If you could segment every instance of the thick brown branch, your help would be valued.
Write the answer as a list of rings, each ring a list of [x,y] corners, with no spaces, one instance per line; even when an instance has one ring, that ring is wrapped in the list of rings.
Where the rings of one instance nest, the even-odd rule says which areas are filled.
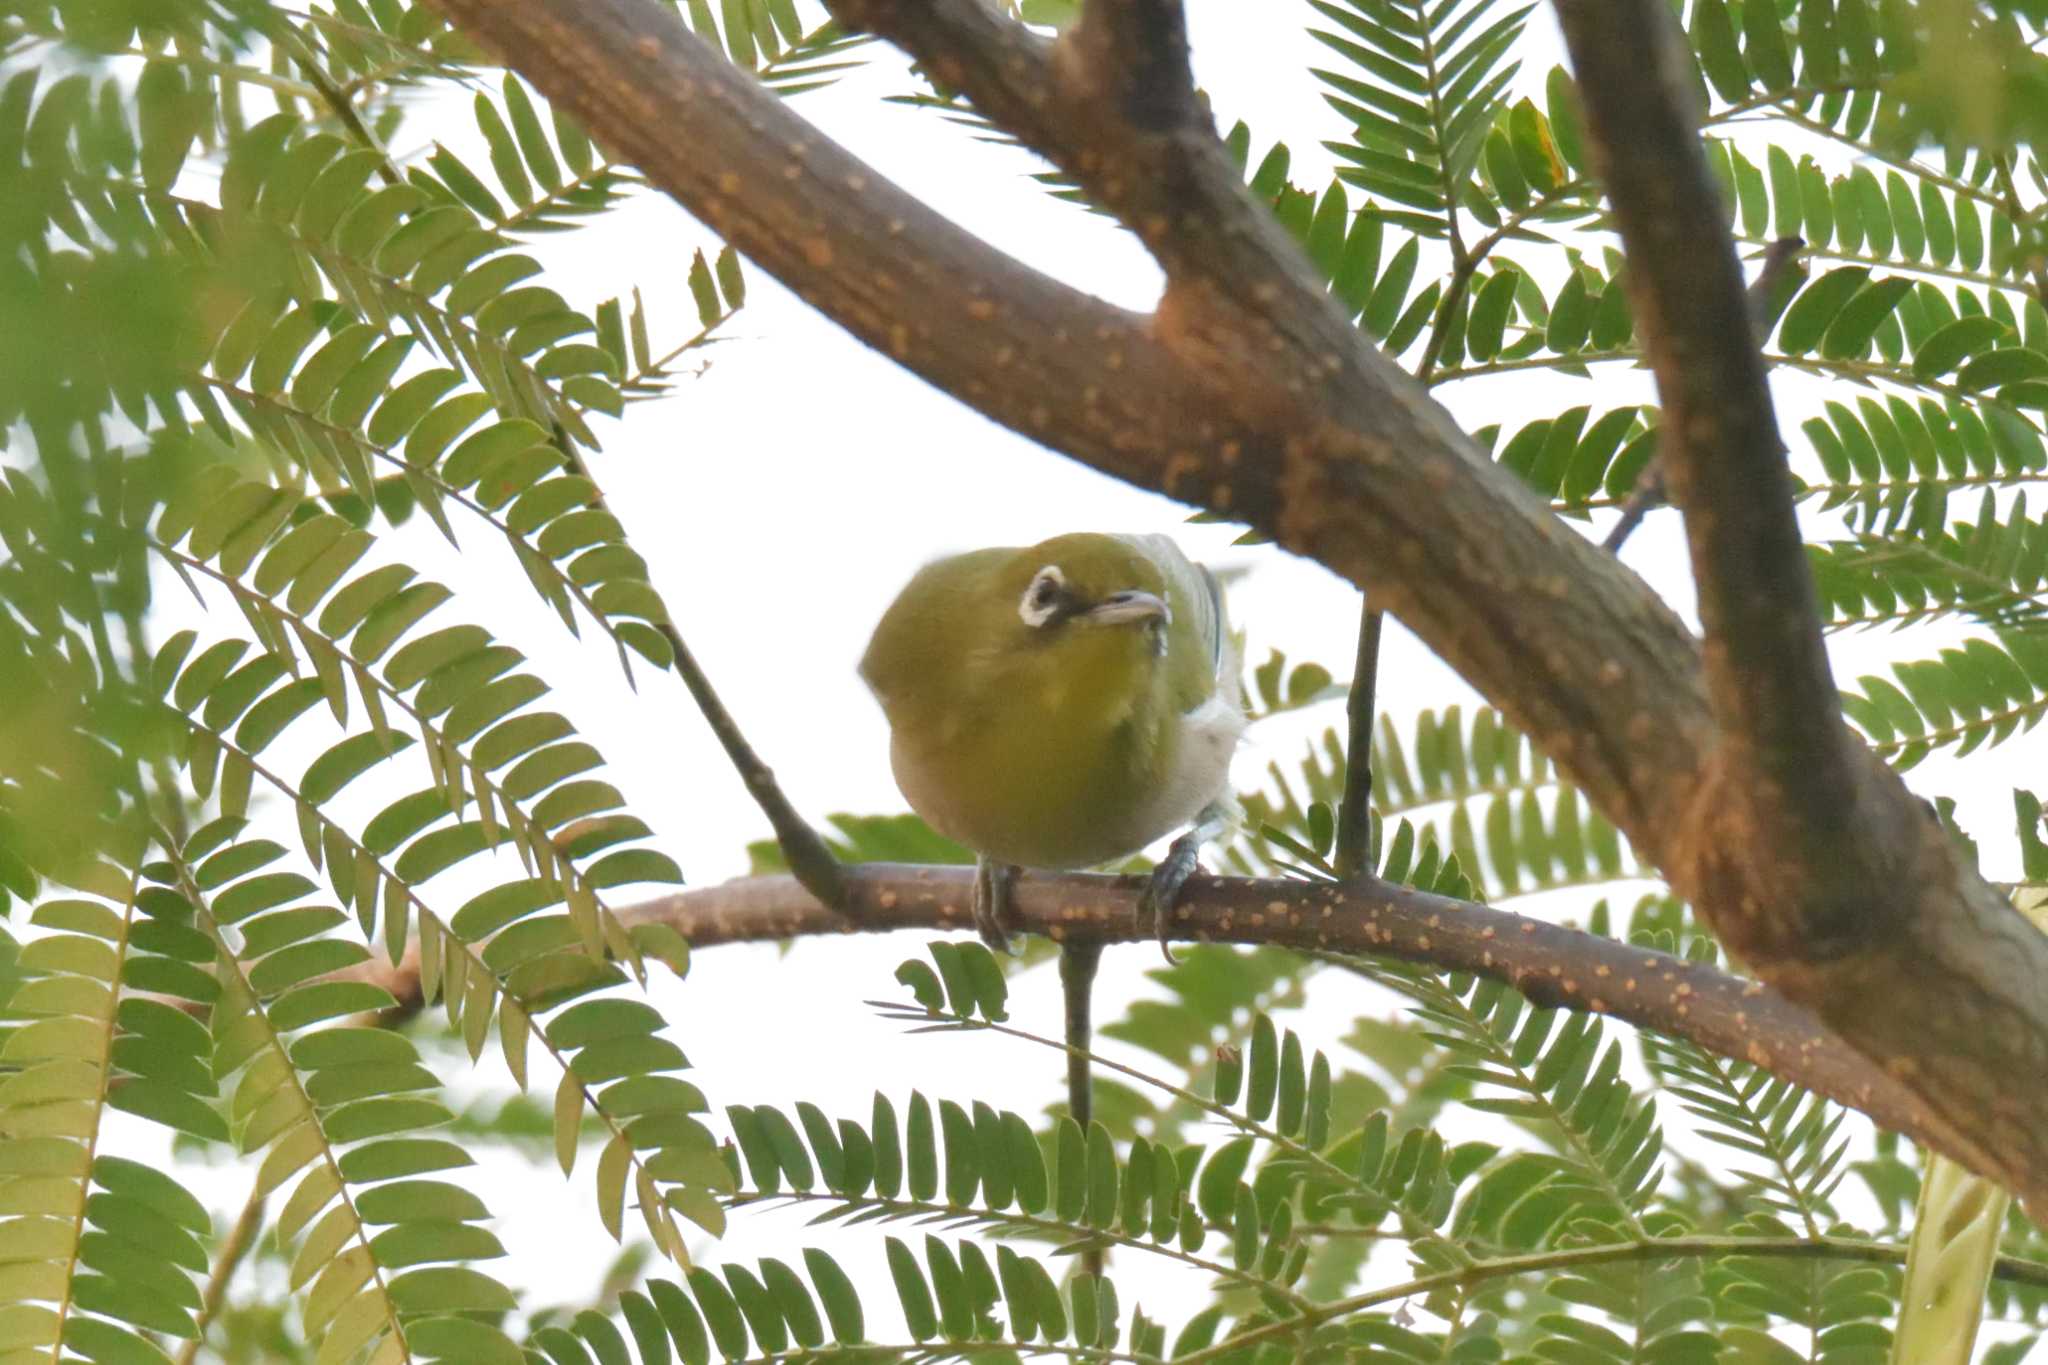
[[[1558,0],[1557,8],[1579,79],[1597,160],[1628,255],[1626,278],[1635,320],[1654,368],[1665,413],[1661,460],[1670,495],[1685,514],[1706,641],[1706,677],[1731,764],[1774,787],[1778,841],[1795,840],[1811,853],[1837,847],[1858,806],[1859,773],[1833,681],[1792,496],[1793,488],[1736,255],[1698,133],[1685,42],[1666,6],[1653,0]]]
[[[1086,6],[1068,37],[1068,44],[1086,68],[1092,81],[1112,92],[1120,113],[1119,124],[1137,131],[1165,131],[1186,125],[1196,116],[1196,101],[1184,13],[1178,0],[1125,0],[1121,3]]]
[[[1746,308],[1758,342],[1767,336],[1806,273],[1800,255],[1806,243],[1796,236],[1777,239],[1767,248],[1757,275],[1746,290]],[[1628,538],[1648,513],[1668,503],[1661,456],[1650,459],[1622,506],[1619,519],[1601,545],[1609,554],[1619,554]]]
[[[1960,858],[1932,815],[1851,735],[1842,718],[1792,498],[1793,487],[1732,242],[1690,109],[1690,56],[1663,0],[1555,0],[1584,99],[1591,141],[1627,251],[1630,297],[1666,410],[1661,458],[1672,496],[1684,514],[1705,634],[1704,671],[1722,742],[1689,830],[1659,851],[1659,865],[1696,901],[1731,950],[1925,1094],[1942,1094],[1948,1123],[1986,1169],[2029,1169],[2021,1183],[2037,1208],[2048,1185],[2048,1145],[2034,1101],[2015,1101],[2015,1084],[2037,1092],[2048,1073],[2048,1038],[2042,1034],[2048,943]]]
[[[1078,27],[1051,45],[976,0],[836,0],[839,15],[888,35],[1002,126],[1054,160],[1145,240],[1166,270],[1168,290],[1151,317],[1114,308],[1019,265],[931,212],[820,135],[647,0],[436,0],[471,35],[502,52],[553,100],[768,271],[866,342],[992,418],[1120,478],[1241,518],[1369,591],[1534,740],[1768,981],[1817,1010],[1866,1057],[1879,1058],[1919,1101],[1926,1140],[2048,1203],[2048,1085],[2012,1083],[2048,1076],[2048,944],[1957,860],[1905,789],[1861,749],[1802,728],[1784,737],[1794,755],[1820,753],[1819,779],[1788,771],[1801,790],[1836,789],[1835,753],[1846,766],[1836,870],[1758,815],[1774,797],[1739,780],[1719,739],[1697,643],[1648,587],[1560,522],[1518,477],[1480,453],[1430,398],[1351,327],[1273,217],[1250,198],[1197,103],[1162,97],[1177,59],[1142,15],[1177,10],[1170,0],[1098,0]],[[1698,445],[1730,443],[1739,469],[1775,450],[1768,419],[1671,402],[1671,420],[1711,424]],[[1762,622],[1791,645],[1795,696],[1808,697],[1825,679],[1787,616]],[[1744,398],[1755,374],[1702,353],[1714,391]],[[1784,526],[1772,521],[1753,542],[1759,564],[1780,563]],[[1642,305],[1652,336],[1696,321]],[[1748,714],[1747,745],[1779,737],[1772,717]],[[1729,658],[1715,659],[1716,690],[1740,689]],[[1775,748],[1755,761],[1779,772],[1795,765]],[[1749,608],[1731,601],[1719,623],[1749,620]],[[1719,696],[1724,717],[1748,703]],[[1639,51],[1626,78],[1646,79]]]
[[[1064,56],[976,0],[842,6],[855,19],[886,9],[919,36],[962,45],[960,58],[928,57],[935,76],[1014,116],[1018,130],[1055,148],[1098,197],[1130,218],[1167,264],[1171,284],[1156,316],[1126,313],[1026,268],[941,218],[837,147],[646,0],[439,0],[470,33],[514,55],[523,74],[746,253],[856,335],[991,417],[1119,477],[1247,520],[1368,589],[1558,759],[1640,848],[1655,849],[1683,811],[1688,775],[1698,770],[1709,725],[1694,644],[1661,601],[1558,521],[1518,477],[1486,459],[1412,380],[1380,355],[1327,298],[1285,232],[1251,199],[1203,118],[1161,134],[1131,135]]]

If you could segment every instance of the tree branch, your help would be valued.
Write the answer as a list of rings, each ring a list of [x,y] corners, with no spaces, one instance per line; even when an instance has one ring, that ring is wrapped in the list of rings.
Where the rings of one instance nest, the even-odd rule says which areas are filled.
[[[1352,877],[1372,870],[1370,823],[1373,785],[1371,749],[1376,718],[1375,693],[1384,616],[1367,597],[1361,597],[1358,639],[1353,674],[1347,698],[1348,739],[1343,791],[1336,818],[1334,867],[1342,877]]]
[[[2048,1147],[2031,1104],[2012,1100],[2013,1078],[2048,1076],[2048,1037],[2042,1033],[2048,942],[1966,864],[1937,821],[1853,736],[1842,719],[1752,313],[1690,106],[1689,60],[1668,7],[1657,0],[1555,0],[1584,99],[1590,139],[1627,252],[1630,298],[1665,408],[1662,462],[1673,500],[1683,509],[1706,640],[1703,668],[1722,744],[1698,794],[1700,819],[1659,853],[1659,866],[1694,897],[1729,949],[1923,1093],[1942,1094],[1943,1120],[1979,1153],[1965,1162],[2017,1179],[2037,1209],[2048,1192]]]
[[[1645,948],[1485,906],[1426,893],[1368,876],[1340,883],[1197,876],[1175,908],[1175,938],[1191,941],[1260,945],[1389,958],[1468,973],[1514,986],[1540,1007],[1591,1011],[1688,1040],[1718,1055],[1751,1064],[1859,1110],[1883,1126],[1922,1142],[1933,1141],[1926,1107],[1894,1079],[1847,1047],[1808,1011],[1752,980]],[[899,930],[971,932],[972,867],[866,863],[845,867],[846,912],[829,911],[791,876],[754,877],[673,894],[616,911],[622,924],[660,923],[673,928],[697,950],[728,944]],[[1031,873],[1014,882],[1015,927],[1062,942],[1100,945],[1151,941],[1131,914],[1145,877]],[[395,968],[381,958],[345,974],[382,984],[404,1005],[419,996],[417,954],[410,951]]]
[[[199,1335],[187,1339],[177,1358],[177,1365],[193,1365],[225,1301],[227,1288],[235,1272],[253,1246],[262,1226],[267,1196],[259,1189],[251,1193],[243,1209],[217,1248],[211,1272],[202,1292],[200,1307],[194,1316]]]
[[[823,903],[836,906],[841,900],[841,866],[820,835],[795,809],[769,767],[747,739],[673,622],[664,618],[656,627],[671,649],[675,671],[748,792],[768,822],[786,865],[804,886]],[[554,428],[554,445],[566,467],[596,490],[597,505],[609,511],[609,503],[588,465],[559,423]]]
[[[1689,69],[1681,35],[1664,7],[1645,0],[1558,0],[1557,8],[1581,87],[1595,154],[1628,255],[1625,283],[1664,406],[1662,460],[1672,499],[1684,510],[1706,639],[1705,669],[1712,704],[1734,763],[1776,785],[1785,818],[1800,823],[1791,833],[1807,848],[1838,847],[1859,781],[1819,625],[1820,618],[1793,502],[1793,487],[1733,243],[1722,221],[1720,194],[1709,173],[1684,72]]]
[[[1774,240],[1766,249],[1757,276],[1745,290],[1745,305],[1758,345],[1767,337],[1806,273],[1801,257],[1805,244],[1803,239],[1792,235]],[[1668,503],[1661,455],[1653,455],[1620,508],[1620,517],[1601,544],[1604,551],[1618,555],[1629,537],[1649,512]]]
[[[1389,362],[1336,309],[1283,229],[1247,193],[1202,113],[1164,133],[1131,134],[1074,53],[1090,36],[1085,24],[1052,46],[974,0],[839,4],[838,12],[901,38],[940,81],[970,90],[984,110],[1051,155],[1144,236],[1167,269],[1170,286],[1155,315],[1119,310],[1023,266],[933,213],[825,138],[646,0],[539,0],[511,7],[482,0],[438,0],[470,34],[513,55],[520,72],[760,265],[856,335],[981,412],[1111,474],[1245,520],[1370,591],[1570,769],[1589,796],[1645,850],[1683,813],[1684,779],[1698,770],[1709,725],[1694,643],[1664,604],[1555,518],[1521,479],[1487,459],[1414,381]],[[1600,641],[1596,650],[1559,647],[1574,637]]]
[[[1962,864],[1913,797],[1833,720],[1815,730],[1758,710],[1761,695],[1796,699],[1805,718],[1833,716],[1798,591],[1757,582],[1775,613],[1733,599],[1718,583],[1712,710],[1698,643],[1644,583],[1561,522],[1518,476],[1485,458],[1422,389],[1352,328],[1273,216],[1250,198],[1196,99],[1182,96],[1174,0],[1096,0],[1056,43],[1039,38],[979,0],[836,0],[835,13],[889,37],[998,124],[1053,160],[1142,238],[1165,269],[1168,289],[1151,316],[1116,309],[1020,265],[935,214],[818,133],[648,0],[436,0],[442,9],[726,239],[852,333],[995,420],[1118,477],[1241,519],[1369,591],[1547,753],[1759,973],[1887,1067],[1914,1099],[1922,1138],[2048,1204],[2048,1086],[2011,1083],[2048,1074],[2048,944]],[[1781,464],[1765,485],[1734,474],[1780,458],[1768,413],[1699,406],[1704,391],[1743,403],[1761,391],[1758,363],[1690,349],[1704,387],[1665,402],[1701,472],[1682,491],[1713,507],[1729,484],[1774,508],[1754,527],[1732,519],[1708,538],[1717,565],[1748,544],[1761,565],[1794,553]],[[1652,337],[1744,336],[1737,278],[1708,252],[1715,298],[1703,319],[1681,311],[1690,295],[1655,279],[1662,257],[1630,265]],[[1683,203],[1705,203],[1697,139],[1684,130]],[[1665,98],[1638,50],[1612,79]],[[1785,792],[1838,796],[1830,810],[1786,809]],[[1703,212],[1675,233],[1709,232],[1728,251],[1717,213]],[[1668,113],[1644,129],[1662,138],[1685,124]],[[1785,785],[1745,790],[1758,770],[1781,774]],[[1742,676],[1751,661],[1768,670],[1756,693]],[[1831,865],[1812,841],[1839,830]],[[1724,745],[1715,716],[1744,728]],[[1577,0],[1583,24],[1610,10]],[[1688,382],[1667,355],[1659,378]]]

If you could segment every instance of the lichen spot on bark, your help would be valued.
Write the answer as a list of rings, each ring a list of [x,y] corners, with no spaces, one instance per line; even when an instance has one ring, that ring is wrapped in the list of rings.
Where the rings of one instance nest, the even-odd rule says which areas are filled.
[[[993,318],[996,313],[996,306],[992,301],[985,298],[973,298],[967,305],[967,312],[970,318],[977,320],[987,320]]]
[[[830,267],[834,260],[834,250],[829,240],[822,236],[806,239],[803,249],[807,263],[814,268],[823,269]]]

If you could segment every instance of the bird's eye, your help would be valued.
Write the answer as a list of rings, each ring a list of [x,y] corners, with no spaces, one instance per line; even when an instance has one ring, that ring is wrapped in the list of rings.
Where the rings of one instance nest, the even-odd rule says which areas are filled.
[[[1060,604],[1065,585],[1063,574],[1056,566],[1047,565],[1035,575],[1019,603],[1019,616],[1026,624],[1035,628],[1045,626],[1054,616]]]

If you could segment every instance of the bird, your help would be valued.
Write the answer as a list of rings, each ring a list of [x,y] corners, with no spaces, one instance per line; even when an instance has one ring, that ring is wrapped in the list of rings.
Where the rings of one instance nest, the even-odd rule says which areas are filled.
[[[976,929],[991,949],[1009,950],[1010,885],[1018,869],[1074,870],[1130,856],[1171,831],[1185,830],[1153,873],[1138,906],[1139,925],[1156,935],[1167,956],[1170,913],[1205,844],[1225,836],[1242,818],[1228,786],[1231,761],[1246,724],[1237,650],[1217,579],[1166,536],[1077,532],[1024,547],[985,548],[938,559],[918,571],[882,615],[858,668],[889,722],[891,768],[903,796],[928,825],[977,854],[972,910]]]

